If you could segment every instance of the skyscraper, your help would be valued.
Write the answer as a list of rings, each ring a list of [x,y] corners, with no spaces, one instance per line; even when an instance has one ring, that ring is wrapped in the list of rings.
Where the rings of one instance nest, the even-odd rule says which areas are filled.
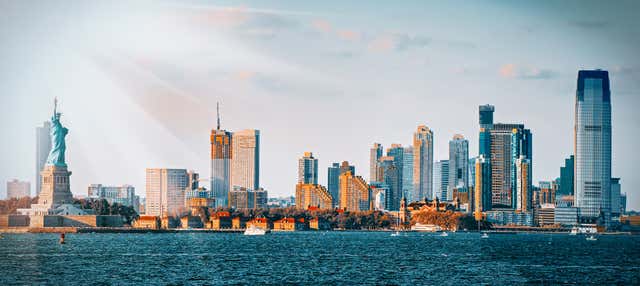
[[[36,181],[35,179],[36,184],[35,195],[38,196],[41,190],[42,178],[40,172],[43,171],[48,155],[51,149],[51,143],[50,132],[51,124],[49,121],[45,121],[42,126],[36,127]]]
[[[515,209],[523,212],[527,212],[531,211],[532,205],[532,187],[530,174],[532,174],[530,170],[531,166],[530,161],[524,155],[520,155],[520,157],[516,161],[515,167],[516,173],[516,188]]]
[[[620,217],[622,208],[621,201],[621,193],[620,178],[611,178],[611,211],[612,217]]]
[[[372,182],[381,181],[376,177],[377,175],[377,165],[379,158],[383,156],[383,147],[382,145],[378,143],[374,143],[372,148],[370,150],[370,174],[369,181]]]
[[[515,200],[515,164],[520,155],[523,155],[532,162],[531,153],[532,148],[531,140],[532,138],[530,130],[524,128],[524,124],[511,124],[495,123],[490,132],[490,152],[492,200],[492,207],[511,208],[515,208],[514,204]]]
[[[414,134],[413,139],[413,145],[414,165],[413,174],[414,192],[417,194],[413,197],[416,199],[432,198],[433,166],[433,133],[426,125],[420,125]]]
[[[575,158],[575,205],[579,211],[579,220],[584,223],[598,223],[598,218],[602,217],[604,225],[608,226],[610,222],[611,206],[611,131],[611,98],[608,72],[601,70],[581,70],[578,74],[575,108],[574,150]]]
[[[217,104],[217,127],[215,130],[211,130],[210,138],[211,150],[211,165],[210,188],[215,196],[215,206],[228,206],[228,193],[230,190],[232,150],[232,133],[225,130],[221,130],[220,124],[219,107]]]
[[[378,167],[378,171],[377,175],[388,188],[387,192],[385,194],[385,210],[398,210],[399,208],[400,200],[402,196],[400,183],[402,179],[400,172],[400,168],[397,167],[395,158],[390,156],[386,156],[379,158]]]
[[[402,188],[403,196],[410,202],[418,199],[414,198],[413,173],[413,146],[409,146],[404,148],[403,160],[402,181]]]
[[[574,195],[574,155],[571,155],[569,158],[565,159],[565,165],[560,168],[560,183],[559,192],[556,194],[559,196],[563,196]]]
[[[401,144],[391,144],[391,147],[387,149],[387,156],[393,158],[394,164],[398,170],[398,176],[399,180],[397,192],[398,200],[397,202],[399,206],[399,201],[402,196],[402,192],[404,189],[403,184],[403,180],[404,174],[403,176],[404,164],[404,149]],[[394,200],[394,204],[396,203]]]
[[[312,152],[305,152],[303,157],[300,158],[298,162],[298,183],[307,184],[318,184],[318,162],[317,158],[314,158]]]
[[[468,142],[461,134],[455,134],[449,144],[449,160],[447,192],[446,200],[451,201],[452,199],[453,190],[456,189],[460,192],[467,192],[469,185],[469,181],[468,174],[469,176],[468,163],[469,149]]]
[[[259,189],[259,179],[260,131],[258,130],[248,129],[232,133],[232,157],[231,183],[232,187],[237,186],[253,190]]]
[[[489,104],[479,106],[479,122],[480,126],[479,143],[479,154],[485,156],[485,158],[489,158],[491,150],[491,137],[490,130],[493,129],[493,114],[495,110],[494,106]]]
[[[148,168],[146,168],[146,214],[159,216],[174,215],[179,215],[184,209],[185,198],[184,198],[185,190],[190,187],[191,183],[190,179],[191,175],[184,169]]]
[[[447,201],[447,193],[449,181],[449,160],[441,160],[434,163],[433,174],[433,193],[432,198],[437,198],[441,201]]]
[[[478,220],[482,217],[481,212],[487,211],[492,209],[491,175],[490,174],[491,169],[489,160],[485,159],[484,155],[479,155],[475,160],[475,183],[474,210],[476,219]]]
[[[469,189],[472,189],[473,186],[475,186],[475,162],[476,158],[474,157],[470,157],[468,163],[468,168],[469,172],[468,176],[469,180]]]
[[[350,170],[340,175],[340,208],[347,211],[365,211],[370,209],[371,199],[371,188],[362,177],[354,175]]]

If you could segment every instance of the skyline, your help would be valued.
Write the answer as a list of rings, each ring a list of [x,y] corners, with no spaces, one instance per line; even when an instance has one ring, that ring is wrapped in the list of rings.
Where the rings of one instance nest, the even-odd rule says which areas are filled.
[[[424,124],[434,131],[434,162],[448,158],[448,141],[457,132],[469,140],[470,158],[478,153],[477,105],[488,104],[496,106],[495,123],[524,123],[536,136],[534,147],[533,183],[556,179],[566,158],[573,153],[573,111],[578,69],[599,67],[611,72],[613,128],[613,177],[621,177],[622,192],[628,194],[629,209],[640,209],[640,197],[629,190],[640,182],[633,174],[633,163],[638,157],[633,145],[639,130],[633,108],[639,103],[634,91],[638,89],[638,64],[631,55],[632,47],[638,48],[632,37],[617,42],[609,47],[572,45],[557,57],[546,58],[529,48],[530,56],[518,57],[515,42],[500,38],[514,50],[487,67],[469,57],[458,63],[457,57],[484,54],[480,50],[496,48],[481,41],[474,47],[438,47],[435,35],[428,41],[415,36],[379,39],[363,32],[358,40],[368,42],[362,55],[328,60],[327,65],[302,57],[322,54],[309,44],[312,53],[286,55],[273,50],[274,46],[313,31],[329,43],[321,47],[326,51],[335,45],[340,47],[358,34],[344,32],[340,25],[355,27],[369,22],[358,18],[325,17],[294,12],[251,7],[224,9],[199,7],[186,10],[213,10],[223,14],[248,16],[248,25],[266,25],[251,22],[295,18],[303,31],[280,30],[270,38],[250,39],[245,41],[266,41],[266,53],[272,61],[290,59],[311,79],[300,79],[294,75],[298,70],[286,65],[249,64],[250,55],[229,53],[243,64],[237,65],[223,61],[224,73],[234,76],[233,80],[215,75],[210,83],[207,76],[218,67],[217,63],[196,64],[197,57],[180,61],[194,46],[180,47],[164,50],[140,44],[132,49],[117,47],[113,49],[77,48],[78,55],[63,54],[52,59],[35,59],[21,67],[12,58],[6,67],[17,74],[2,71],[0,79],[3,104],[1,115],[14,142],[3,142],[2,154],[11,164],[1,167],[0,179],[4,181],[16,178],[33,182],[35,127],[47,119],[50,103],[55,95],[60,98],[64,122],[70,127],[68,161],[73,165],[72,192],[83,195],[90,183],[133,184],[142,195],[145,168],[159,167],[192,169],[201,174],[209,173],[209,132],[215,128],[215,101],[221,101],[222,128],[226,130],[256,129],[261,131],[261,185],[275,196],[294,194],[298,159],[306,151],[313,152],[319,161],[319,183],[326,186],[327,168],[331,163],[347,161],[356,166],[357,174],[368,179],[369,147],[377,141],[387,148],[394,142],[410,147],[412,134],[418,125]],[[586,44],[593,43],[582,37],[599,35],[632,19],[604,11],[604,18],[615,24],[580,23],[568,21],[562,29],[580,32],[574,40]],[[17,51],[26,40],[18,37],[16,45],[0,49],[16,56],[42,53],[41,47]],[[460,73],[439,68],[448,63],[461,64]],[[57,64],[67,64],[64,59],[71,59],[64,75],[56,75]],[[4,27],[0,34],[16,40],[10,28]],[[184,100],[188,102],[180,112],[169,109]],[[42,27],[32,27],[30,36],[42,36]],[[341,76],[354,84],[331,85]],[[433,63],[419,68],[414,65],[416,58]],[[389,72],[371,74],[366,65]],[[152,18],[165,10],[151,9],[147,16]],[[147,59],[131,59],[146,52],[151,52]],[[371,35],[385,34],[381,29],[371,28]],[[549,41],[549,31],[536,31]],[[210,49],[199,51],[208,57],[214,52]],[[45,82],[42,86],[29,85],[34,80]],[[24,12],[18,8],[10,7],[9,12]],[[203,34],[188,30],[193,37]],[[170,38],[179,38],[173,29]],[[381,17],[387,20],[393,10]],[[496,2],[485,2],[491,9]],[[366,11],[355,15],[366,18]],[[639,32],[627,30],[631,37]],[[160,39],[149,36],[152,43]],[[524,68],[513,62],[524,62]],[[295,97],[296,93],[312,94]],[[390,104],[397,99],[401,104]],[[406,13],[410,7],[401,7]]]

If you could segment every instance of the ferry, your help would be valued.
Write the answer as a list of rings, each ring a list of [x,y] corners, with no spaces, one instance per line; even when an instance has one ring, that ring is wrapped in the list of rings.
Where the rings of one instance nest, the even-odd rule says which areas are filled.
[[[413,231],[424,232],[438,232],[442,231],[442,229],[439,225],[425,224],[417,223],[411,227],[412,232]]]
[[[486,239],[490,237],[488,235],[485,231],[485,233],[483,233],[481,237],[482,239]]]
[[[442,237],[447,237],[448,235],[449,234],[445,231],[446,232],[443,232],[439,235]]]
[[[579,226],[575,226],[571,229],[570,234],[570,235],[585,234],[593,234],[597,233],[597,229],[596,227],[588,226],[583,226],[577,227]]]
[[[598,239],[592,235],[591,235],[585,239],[588,241],[595,241]]]
[[[400,236],[400,232],[398,231],[397,231],[393,233],[392,232],[391,236]]]
[[[244,235],[248,235],[252,236],[257,235],[265,235],[267,232],[267,230],[254,226],[256,225],[252,225],[246,229],[244,233]]]

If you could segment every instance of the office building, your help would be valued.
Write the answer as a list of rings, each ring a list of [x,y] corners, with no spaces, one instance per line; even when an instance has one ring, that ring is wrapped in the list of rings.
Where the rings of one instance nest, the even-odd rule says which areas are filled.
[[[622,213],[621,214],[622,209],[621,200],[621,193],[620,178],[611,178],[611,216],[615,218],[615,217],[619,218]]]
[[[404,189],[403,186],[403,182],[404,174],[403,176],[404,164],[404,149],[401,144],[391,144],[390,148],[387,149],[387,157],[392,157],[395,165],[397,169],[399,182],[398,183],[398,189],[395,195],[399,198],[397,202],[399,205],[399,199],[402,198],[402,193]],[[394,203],[395,205],[395,200]]]
[[[385,194],[385,210],[398,210],[400,204],[401,194],[401,188],[400,181],[402,180],[400,172],[400,168],[397,167],[395,158],[390,156],[384,156],[379,159],[378,166],[378,171],[377,175],[388,188],[387,192]]]
[[[371,189],[364,179],[360,176],[356,176],[350,170],[340,175],[339,179],[340,189],[340,208],[347,211],[363,211],[370,210],[371,198],[370,200],[371,193]]]
[[[370,184],[371,190],[371,194],[373,210],[381,211],[386,210],[387,202],[387,194],[390,193],[390,188],[387,184],[380,182],[371,182]]]
[[[426,198],[431,199],[433,192],[432,190],[433,180],[433,133],[426,125],[420,125],[414,134],[413,139],[413,157],[414,155],[413,174],[414,192],[415,194],[414,199],[419,200]]]
[[[410,202],[418,199],[414,199],[413,173],[413,146],[409,146],[404,148],[402,172],[402,192],[405,198]]]
[[[298,209],[306,210],[310,207],[316,207],[319,209],[333,209],[333,198],[325,187],[317,184],[312,184],[298,183],[296,186],[295,204]]]
[[[232,136],[232,161],[231,182],[232,188],[236,186],[247,189],[255,190],[259,189],[260,147],[260,134],[259,130],[248,129],[234,132]]]
[[[35,179],[36,185],[35,191],[35,195],[38,196],[41,190],[42,180],[41,173],[43,170],[48,156],[51,149],[51,139],[50,134],[51,128],[51,124],[49,121],[45,121],[42,126],[36,127],[36,168],[35,172],[36,174]]]
[[[191,174],[185,169],[149,168],[146,168],[146,215],[165,216],[174,216],[179,215],[185,210],[184,206],[185,198],[185,190],[190,187],[192,183],[190,180]]]
[[[556,199],[556,191],[557,185],[554,183],[547,181],[540,181],[539,184],[536,197],[536,200],[535,200],[538,205],[551,204],[555,205]]]
[[[220,122],[219,107],[217,104],[217,127],[215,130],[211,130],[210,138],[211,152],[211,164],[210,185],[210,189],[215,197],[215,204],[218,206],[226,206],[228,203],[228,193],[231,189],[231,173],[232,151],[232,133],[221,129]]]
[[[382,145],[378,143],[374,143],[372,148],[370,150],[370,174],[369,181],[372,182],[381,181],[377,177],[377,173],[378,169],[377,165],[379,158],[383,156],[383,147]]]
[[[268,199],[268,195],[267,191],[261,188],[255,190],[244,188],[245,187],[234,186],[233,189],[229,193],[229,207],[233,209],[241,210],[256,209],[263,209],[267,207]]]
[[[104,199],[111,204],[117,203],[121,205],[133,207],[135,211],[139,213],[140,198],[135,193],[135,189],[132,185],[112,186],[108,186],[100,184],[90,184],[87,190],[87,197],[93,199]]]
[[[608,226],[611,218],[611,132],[611,96],[608,72],[600,70],[580,70],[578,76],[575,109],[574,147],[575,163],[575,205],[578,209],[580,222],[585,223],[599,223]]]
[[[490,158],[491,150],[491,136],[490,132],[493,127],[493,114],[495,110],[494,106],[490,105],[480,105],[479,108],[479,123],[480,127],[479,140],[479,154],[485,156],[485,158]]]
[[[574,195],[574,157],[572,154],[569,158],[565,159],[565,165],[560,168],[560,178],[559,189],[557,195],[559,196]]]
[[[473,197],[473,210],[477,219],[481,218],[480,212],[481,213],[492,209],[492,203],[491,180],[490,173],[491,169],[490,164],[490,160],[485,159],[484,155],[479,155],[475,160],[475,184],[474,188],[475,193]]]
[[[298,161],[298,183],[307,184],[318,184],[318,159],[313,157],[312,152],[305,152],[303,156]]]
[[[448,176],[449,176],[449,160],[441,160],[434,163],[433,174],[433,192],[432,198],[437,198],[441,201],[447,201],[447,193],[449,180]]]
[[[476,158],[475,157],[471,157],[468,161],[468,173],[469,185],[469,189],[472,190],[475,185],[475,162]]]
[[[467,192],[469,185],[469,181],[468,174],[469,176],[468,163],[469,151],[468,141],[461,134],[456,134],[449,142],[448,178],[446,197],[442,196],[449,202],[453,199],[452,195],[454,189],[462,193]]]
[[[27,181],[20,181],[16,179],[7,182],[6,186],[7,194],[6,192],[7,198],[7,199],[27,197],[30,197],[30,183]]]
[[[494,123],[490,133],[490,156],[491,172],[492,204],[494,208],[498,207],[503,208],[515,208],[515,195],[516,189],[515,172],[515,161],[522,155],[532,163],[532,139],[531,132],[521,124],[510,124]]]
[[[515,209],[523,212],[527,212],[531,211],[532,207],[532,187],[530,174],[531,172],[530,170],[531,166],[530,161],[522,154],[516,161],[516,194]]]

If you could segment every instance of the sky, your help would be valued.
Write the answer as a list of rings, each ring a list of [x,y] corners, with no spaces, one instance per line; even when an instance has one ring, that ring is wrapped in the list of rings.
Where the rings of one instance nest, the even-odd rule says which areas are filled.
[[[622,192],[628,194],[628,209],[640,209],[640,192],[633,189],[640,184],[640,177],[634,173],[639,157],[635,144],[639,142],[640,70],[640,27],[636,15],[640,9],[638,1],[365,1],[124,1],[0,1],[0,159],[0,183],[14,178],[31,181],[35,193],[35,127],[51,117],[54,96],[58,98],[63,124],[70,129],[67,139],[67,157],[73,194],[85,196],[88,184],[135,185],[137,194],[145,195],[145,167],[189,168],[207,177],[210,172],[209,134],[216,124],[215,104],[220,101],[223,128],[232,131],[251,128],[261,130],[260,183],[273,196],[293,195],[297,178],[297,159],[309,150],[319,159],[321,184],[326,185],[329,164],[346,160],[355,165],[356,173],[368,179],[369,149],[375,141],[387,147],[393,143],[409,145],[417,125],[425,124],[435,133],[434,159],[448,159],[448,141],[457,133],[468,138],[471,157],[478,153],[478,104],[494,104],[496,122],[525,124],[533,133],[533,182],[556,179],[564,159],[573,153],[573,129],[577,70],[601,68],[611,72],[613,152],[612,175],[621,178]],[[1,184],[0,197],[4,196],[6,185]]]

